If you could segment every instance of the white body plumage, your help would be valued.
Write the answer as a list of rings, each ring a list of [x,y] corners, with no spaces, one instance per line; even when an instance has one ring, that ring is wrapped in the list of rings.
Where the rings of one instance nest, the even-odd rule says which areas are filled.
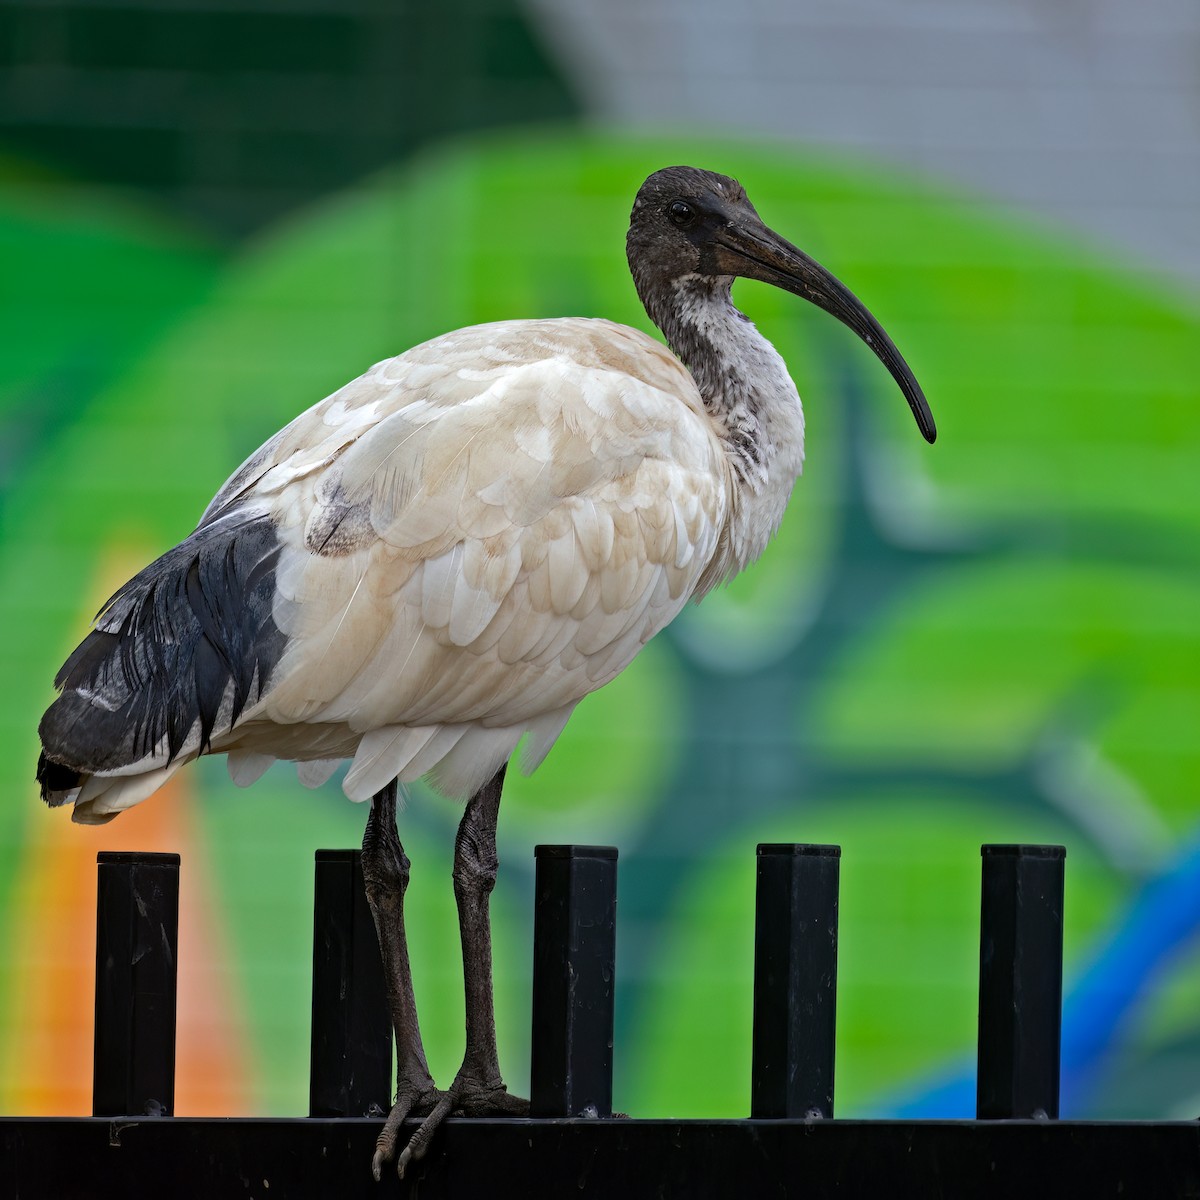
[[[706,405],[691,374],[658,342],[631,328],[593,319],[514,321],[461,329],[384,361],[295,419],[246,461],[217,494],[200,525],[267,517],[281,541],[271,608],[286,643],[266,689],[228,725],[228,697],[211,737],[211,750],[227,752],[234,780],[251,783],[277,758],[297,760],[304,783],[321,784],[343,759],[354,758],[343,784],[351,799],[366,800],[395,777],[405,782],[426,775],[444,793],[465,798],[491,778],[528,732],[524,768],[540,763],[580,700],[616,676],[681,609],[757,557],[778,525],[803,459],[803,419],[798,396],[779,355],[726,300],[691,315],[740,368],[736,383]],[[199,721],[172,756],[164,738],[139,760],[88,776],[74,797],[76,820],[102,820],[148,796],[203,748]],[[730,420],[759,447],[755,470],[745,471],[730,445]],[[120,625],[120,612],[98,618],[97,628]],[[749,417],[735,391],[757,400]]]
[[[734,278],[754,278],[800,295],[831,313],[861,337],[895,378],[928,442],[937,436],[933,416],[911,371],[880,324],[834,276],[764,225],[736,180],[684,166],[651,174],[635,198],[625,250],[638,295],[672,350],[631,328],[593,319],[515,321],[462,329],[381,363],[293,421],[249,459],[221,489],[194,532],[120,589],[55,678],[61,694],[42,717],[38,781],[49,804],[74,803],[75,820],[102,821],[153,793],[174,771],[203,752],[227,752],[234,779],[247,784],[277,758],[296,760],[305,783],[319,783],[348,758],[345,790],[354,800],[383,795],[393,782],[427,776],[448,795],[498,798],[504,764],[527,733],[526,768],[542,760],[580,699],[615,677],[681,608],[756,559],[778,526],[804,458],[800,399],[778,354],[731,302]]]

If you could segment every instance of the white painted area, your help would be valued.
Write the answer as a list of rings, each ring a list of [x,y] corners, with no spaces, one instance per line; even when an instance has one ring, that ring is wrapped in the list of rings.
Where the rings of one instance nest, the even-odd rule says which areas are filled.
[[[841,148],[949,179],[996,200],[1075,229],[1124,259],[1200,283],[1200,5],[1188,0],[1063,0],[1050,4],[1024,0],[799,0],[606,0],[523,0],[595,118],[646,129],[684,126]]]

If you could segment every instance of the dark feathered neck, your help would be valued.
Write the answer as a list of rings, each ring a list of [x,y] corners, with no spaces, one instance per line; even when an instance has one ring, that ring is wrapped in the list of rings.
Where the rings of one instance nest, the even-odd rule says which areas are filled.
[[[798,398],[782,360],[753,324],[734,306],[731,296],[732,277],[697,274],[658,284],[635,277],[646,310],[693,377],[706,408],[715,423],[736,475],[755,492],[765,486],[777,445],[779,416],[787,423],[799,418]]]

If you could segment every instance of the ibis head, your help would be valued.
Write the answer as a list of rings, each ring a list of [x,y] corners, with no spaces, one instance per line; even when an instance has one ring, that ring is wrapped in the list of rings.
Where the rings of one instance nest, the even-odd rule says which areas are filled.
[[[759,280],[795,294],[825,310],[853,330],[886,366],[907,400],[924,438],[932,444],[937,434],[934,419],[918,382],[894,343],[865,306],[835,276],[764,223],[737,180],[697,168],[678,166],[655,171],[643,184],[635,199],[627,241],[627,254],[637,290],[652,319],[667,333],[668,313],[682,281],[705,279],[727,291],[735,277]]]

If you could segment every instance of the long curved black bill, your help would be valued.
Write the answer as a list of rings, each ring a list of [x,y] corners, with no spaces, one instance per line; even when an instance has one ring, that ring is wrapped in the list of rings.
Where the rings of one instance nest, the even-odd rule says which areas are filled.
[[[869,311],[841,282],[822,266],[761,223],[738,222],[725,226],[717,235],[717,263],[723,273],[763,281],[802,297],[829,313],[851,329],[871,348],[898,384],[908,403],[923,437],[931,444],[936,440],[936,424],[922,390],[906,362],[888,335]]]

